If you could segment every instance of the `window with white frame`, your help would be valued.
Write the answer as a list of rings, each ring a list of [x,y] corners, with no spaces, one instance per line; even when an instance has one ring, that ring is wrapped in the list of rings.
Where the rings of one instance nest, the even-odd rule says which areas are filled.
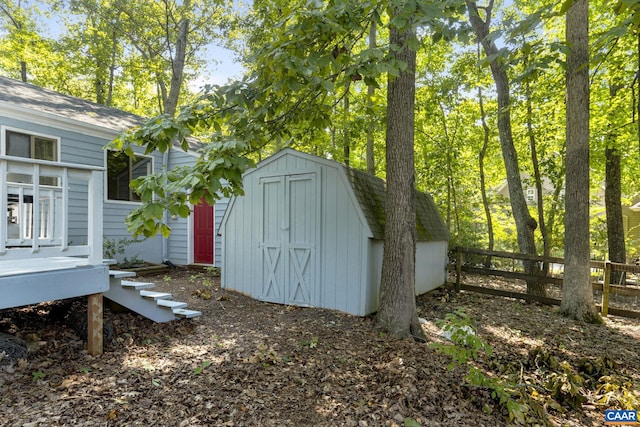
[[[130,157],[123,152],[107,151],[107,192],[109,200],[126,201],[140,201],[139,197],[130,187],[130,182],[137,178],[152,174],[152,158],[144,156],[138,156]]]
[[[53,241],[59,234],[60,223],[56,217],[56,211],[59,207],[61,190],[59,176],[48,176],[40,172],[38,179],[39,188],[38,211],[34,211],[34,175],[20,172],[10,172],[6,174],[7,196],[7,241],[12,244],[21,245],[27,239],[31,239],[37,236],[41,239],[49,239]],[[43,135],[33,134],[27,131],[6,128],[2,127],[2,146],[0,151],[3,155],[29,159],[50,161],[55,162],[59,161],[59,139]],[[39,229],[34,229],[35,217],[38,217]]]
[[[528,188],[526,192],[526,198],[528,203],[532,203],[536,201],[536,189],[534,188]]]
[[[5,130],[4,151],[5,155],[41,160],[54,161],[58,161],[58,147],[59,143],[58,139],[14,130]],[[32,177],[27,175],[19,174],[9,174],[7,177],[8,181],[24,183],[32,183]],[[58,179],[54,177],[40,176],[39,185],[58,186]]]

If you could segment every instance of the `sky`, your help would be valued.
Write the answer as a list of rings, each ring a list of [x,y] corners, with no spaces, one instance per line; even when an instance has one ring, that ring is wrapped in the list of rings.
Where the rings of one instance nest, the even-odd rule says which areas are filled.
[[[237,80],[242,77],[243,69],[242,65],[235,60],[233,52],[223,47],[212,44],[205,46],[206,52],[205,58],[207,62],[206,68],[202,70],[200,78],[191,83],[191,89],[197,91],[205,85],[221,85],[226,83],[230,80]],[[44,27],[43,36],[49,37],[55,39],[61,36],[64,31],[64,27],[62,23],[58,21],[53,13],[50,18],[40,17],[38,19],[43,20]],[[47,6],[40,1],[34,1],[40,9],[46,10]]]

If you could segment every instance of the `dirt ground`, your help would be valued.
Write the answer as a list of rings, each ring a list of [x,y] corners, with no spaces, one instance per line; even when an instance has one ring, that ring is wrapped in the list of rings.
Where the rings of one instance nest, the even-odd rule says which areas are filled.
[[[464,376],[471,364],[447,369],[452,359],[430,347],[429,342],[447,343],[436,321],[459,309],[471,317],[479,338],[491,345],[494,353],[481,355],[473,364],[492,378],[517,377],[517,386],[534,392],[543,409],[540,425],[603,426],[605,409],[622,406],[621,394],[585,385],[578,390],[582,399],[578,405],[556,405],[544,396],[562,377],[544,366],[571,366],[570,376],[586,362],[609,361],[607,373],[626,381],[626,403],[640,400],[636,385],[640,384],[640,322],[611,316],[601,325],[586,325],[560,317],[555,308],[466,292],[458,294],[442,289],[418,299],[418,309],[428,340],[427,344],[394,340],[376,331],[373,319],[355,317],[327,310],[284,306],[259,302],[240,294],[220,289],[218,278],[208,271],[177,269],[140,279],[157,283],[156,290],[173,292],[175,298],[202,312],[201,318],[157,324],[129,312],[106,312],[109,339],[102,356],[89,357],[81,334],[82,302],[51,303],[0,312],[0,331],[28,341],[30,354],[16,362],[7,357],[0,362],[0,426],[211,426],[487,426],[510,425],[507,415],[486,386],[469,384]],[[522,385],[538,381],[534,387]]]

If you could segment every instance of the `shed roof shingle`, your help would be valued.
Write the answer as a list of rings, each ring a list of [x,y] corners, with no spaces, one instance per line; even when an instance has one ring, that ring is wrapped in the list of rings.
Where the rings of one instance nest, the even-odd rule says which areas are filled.
[[[385,205],[386,201],[386,188],[384,180],[364,172],[348,167],[343,167],[370,228],[374,239],[384,239],[384,234],[386,219]],[[449,240],[449,233],[431,196],[416,190],[416,219],[417,241],[432,241]]]

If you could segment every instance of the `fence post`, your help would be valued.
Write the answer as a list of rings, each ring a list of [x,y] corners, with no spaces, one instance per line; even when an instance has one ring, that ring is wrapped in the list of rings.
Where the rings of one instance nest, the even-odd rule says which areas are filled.
[[[602,310],[601,308],[602,315],[606,317],[608,314],[609,296],[612,267],[611,262],[607,260],[605,263],[605,268],[603,285],[602,298]]]
[[[457,247],[456,258],[456,292],[460,293],[461,277],[461,269],[463,261],[463,254],[462,250],[460,246]]]

